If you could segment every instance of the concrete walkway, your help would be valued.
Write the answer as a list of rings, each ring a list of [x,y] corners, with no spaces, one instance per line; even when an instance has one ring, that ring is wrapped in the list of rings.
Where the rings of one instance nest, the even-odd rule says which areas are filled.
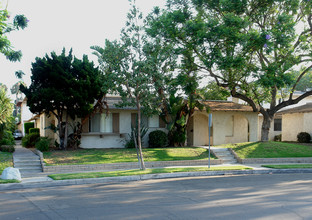
[[[22,178],[29,177],[36,177],[42,175],[42,171],[41,164],[39,156],[34,153],[29,149],[23,147],[18,143],[15,147],[15,151],[13,154],[13,160],[14,168],[18,168],[21,174]]]

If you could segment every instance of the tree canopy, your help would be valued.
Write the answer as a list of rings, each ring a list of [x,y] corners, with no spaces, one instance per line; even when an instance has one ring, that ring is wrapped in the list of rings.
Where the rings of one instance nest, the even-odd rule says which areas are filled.
[[[311,12],[312,2],[305,0],[265,0],[261,1],[231,0],[214,1],[206,0],[168,0],[167,9],[162,12],[161,19],[155,23],[159,32],[166,39],[173,41],[181,47],[194,53],[193,63],[198,69],[207,73],[218,85],[227,89],[233,97],[239,98],[250,104],[255,112],[260,112],[264,117],[261,140],[267,141],[270,124],[276,112],[286,106],[298,103],[302,99],[312,94],[312,91],[307,92],[294,100],[292,95],[301,79],[311,68],[311,57],[312,17]],[[290,92],[287,100],[277,104],[276,99],[279,91],[286,87],[291,87]],[[303,67],[295,80],[291,72],[300,65]],[[265,101],[270,102],[270,108],[266,109],[261,105]]]
[[[8,13],[7,8],[1,8],[1,2],[0,4],[0,53],[4,54],[8,60],[15,62],[16,61],[20,61],[20,60],[22,56],[22,52],[19,50],[15,50],[11,43],[7,37],[7,36],[10,32],[26,28],[28,23],[28,21],[25,15],[16,15],[13,20],[13,22],[9,22],[10,16],[9,11]]]
[[[68,116],[72,118],[86,116],[92,109],[94,102],[102,96],[102,90],[101,75],[98,69],[94,67],[94,63],[89,61],[86,55],[84,55],[82,61],[72,56],[72,49],[67,56],[65,53],[65,49],[64,48],[60,56],[54,52],[42,58],[37,57],[34,63],[32,63],[32,68],[31,85],[27,88],[21,84],[21,91],[27,96],[27,104],[29,107],[31,112],[38,114],[45,112],[45,113],[55,115],[58,121],[58,125],[60,138],[64,138],[65,138],[65,146],[66,148],[66,128],[63,135],[61,127],[62,122],[65,122],[65,126],[67,126]],[[60,143],[64,143],[62,139],[60,139]],[[63,117],[66,111],[66,118]]]

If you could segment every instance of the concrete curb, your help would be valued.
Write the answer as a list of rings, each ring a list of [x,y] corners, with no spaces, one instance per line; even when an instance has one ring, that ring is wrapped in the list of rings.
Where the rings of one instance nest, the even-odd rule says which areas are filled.
[[[73,185],[93,184],[118,183],[125,182],[146,180],[155,179],[177,178],[188,177],[212,176],[229,175],[250,175],[257,174],[255,175],[266,174],[279,174],[302,173],[312,173],[312,169],[259,169],[257,170],[238,170],[216,171],[189,172],[170,173],[156,174],[149,174],[133,176],[110,177],[100,178],[78,179],[67,180],[63,180],[55,181],[55,180],[40,182],[22,183],[0,184],[0,191],[8,190],[25,189],[44,187],[66,186]]]

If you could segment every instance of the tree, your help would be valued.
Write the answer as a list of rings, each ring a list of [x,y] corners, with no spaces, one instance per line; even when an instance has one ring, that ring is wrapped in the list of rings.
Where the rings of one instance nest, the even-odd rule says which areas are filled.
[[[13,62],[20,61],[23,52],[15,50],[11,44],[6,35],[13,31],[14,31],[26,28],[28,22],[27,18],[23,15],[16,15],[13,20],[13,24],[8,21],[10,17],[9,13],[7,10],[7,6],[4,10],[0,8],[0,53],[5,54],[6,58]]]
[[[1,140],[13,135],[11,134],[14,124],[13,120],[14,121],[12,116],[13,104],[10,99],[7,95],[6,91],[4,88],[0,88],[0,142]],[[7,132],[7,136],[6,134]]]
[[[13,108],[13,104],[11,103],[11,99],[7,96],[6,92],[2,87],[0,90],[0,124],[4,124],[7,123],[12,113]]]
[[[104,49],[98,46],[91,47],[98,58],[102,72],[111,89],[119,94],[122,98],[121,106],[131,106],[136,107],[138,114],[137,121],[137,138],[138,152],[140,160],[141,169],[145,169],[144,159],[142,151],[141,128],[141,115],[143,112],[147,115],[152,114],[154,109],[151,105],[155,103],[156,98],[155,93],[156,92],[152,86],[155,79],[149,70],[153,67],[150,66],[153,56],[151,52],[153,49],[150,43],[148,44],[143,28],[143,15],[135,5],[135,1],[130,1],[131,5],[131,9],[127,17],[126,27],[122,28],[120,42],[114,41],[113,42],[106,40]]]
[[[262,126],[261,141],[268,141],[270,126],[276,112],[287,106],[295,104],[306,97],[312,95],[312,91],[308,91],[297,98],[293,98],[293,94],[302,77],[311,69],[311,51],[312,17],[311,12],[312,2],[305,0],[263,0],[259,1],[233,0],[214,1],[206,0],[168,0],[168,9],[162,13],[162,28],[158,31],[163,32],[164,37],[174,41],[181,46],[194,52],[196,56],[194,63],[201,70],[206,72],[218,85],[227,89],[233,97],[240,98],[249,104],[255,112],[260,112],[264,118]],[[276,100],[279,90],[290,86],[290,92],[287,100],[277,104]],[[291,73],[299,64],[303,67],[295,81]],[[267,101],[271,104],[268,109],[263,108],[262,102]]]
[[[35,62],[32,65],[31,85],[27,88],[21,84],[21,91],[27,96],[27,104],[30,108],[30,111],[34,113],[39,114],[43,112],[49,115],[52,114],[57,117],[60,147],[63,149],[67,147],[67,130],[69,116],[74,120],[76,116],[81,118],[85,116],[92,110],[94,101],[100,99],[103,94],[102,90],[101,75],[98,69],[94,67],[94,63],[89,61],[86,55],[84,55],[82,61],[72,56],[72,49],[66,57],[65,53],[65,48],[59,56],[53,51],[50,56],[47,55],[41,59],[37,57]]]
[[[206,101],[207,100],[227,100],[227,99],[230,95],[229,90],[228,92],[225,88],[218,86],[216,82],[214,81],[210,81],[207,86],[203,87],[205,88],[198,89],[198,93],[200,93]]]

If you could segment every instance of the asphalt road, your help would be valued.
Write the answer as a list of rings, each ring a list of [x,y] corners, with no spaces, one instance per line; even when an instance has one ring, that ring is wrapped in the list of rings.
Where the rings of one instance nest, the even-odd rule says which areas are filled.
[[[258,175],[186,178],[141,181],[116,184],[100,184],[67,186],[5,191],[0,191],[0,219],[6,220],[15,219],[111,219],[229,219],[306,219],[312,219],[312,174],[275,174],[273,175]]]

